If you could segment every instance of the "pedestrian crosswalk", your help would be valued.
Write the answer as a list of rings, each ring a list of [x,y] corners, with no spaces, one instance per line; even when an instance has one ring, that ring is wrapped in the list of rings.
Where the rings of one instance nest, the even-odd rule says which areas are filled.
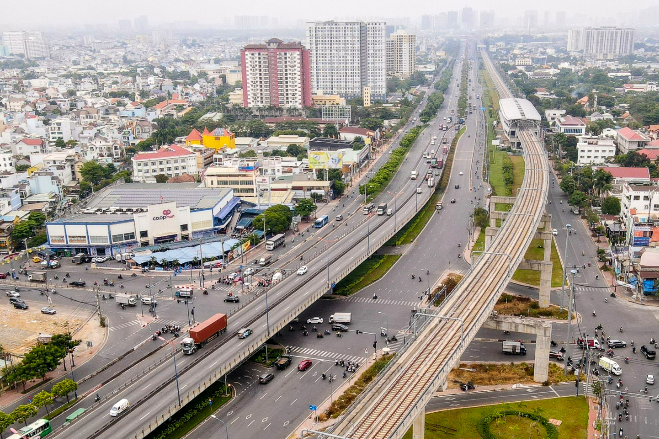
[[[342,299],[348,302],[361,303],[368,303],[390,305],[403,306],[410,307],[414,307],[419,303],[412,301],[408,301],[389,299],[383,299],[379,298],[375,300],[369,297],[362,297],[352,296]]]
[[[598,292],[596,293],[604,292],[608,292],[610,288],[606,287],[602,288],[603,287],[592,287],[580,286],[576,286],[574,291],[581,292]]]
[[[137,325],[141,325],[140,320],[136,319],[135,320],[123,323],[116,326],[109,327],[109,331],[113,331],[126,328]],[[169,320],[160,320],[160,319],[152,323],[156,327],[162,327],[168,325],[178,325],[182,326],[185,325],[181,322]]]
[[[326,359],[332,361],[340,360],[361,363],[365,362],[368,358],[365,356],[358,356],[345,354],[341,354],[332,352],[315,349],[296,346],[289,346],[292,353],[301,354],[302,356],[322,359]]]

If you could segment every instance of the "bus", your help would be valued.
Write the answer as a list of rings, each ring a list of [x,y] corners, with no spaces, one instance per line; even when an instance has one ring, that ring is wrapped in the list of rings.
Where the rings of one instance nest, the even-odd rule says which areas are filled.
[[[374,206],[373,202],[368,204],[364,205],[362,209],[363,213],[363,214],[367,215],[368,214],[373,210]]]
[[[41,438],[46,436],[52,432],[52,428],[49,420],[45,419],[39,419],[32,423],[27,426],[20,429],[18,434],[9,435],[8,439],[24,439]]]
[[[324,215],[316,220],[314,224],[315,229],[316,228],[320,228],[327,224],[328,224],[329,218],[327,215]]]
[[[274,236],[266,241],[266,250],[271,251],[273,250],[279,246],[284,243],[285,238],[285,234],[279,234]]]

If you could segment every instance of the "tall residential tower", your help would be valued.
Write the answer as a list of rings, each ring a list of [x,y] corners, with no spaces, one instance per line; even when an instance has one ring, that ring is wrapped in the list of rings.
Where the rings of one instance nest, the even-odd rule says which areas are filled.
[[[369,87],[373,99],[383,99],[386,95],[386,45],[385,40],[386,26],[385,22],[343,22],[325,21],[325,22],[307,22],[307,46],[310,52],[311,78],[312,90],[314,94],[338,94],[344,97],[353,97],[362,96],[364,87]]]

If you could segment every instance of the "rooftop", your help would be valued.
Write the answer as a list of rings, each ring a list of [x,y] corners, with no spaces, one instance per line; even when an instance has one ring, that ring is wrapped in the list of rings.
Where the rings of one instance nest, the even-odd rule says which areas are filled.
[[[127,183],[106,190],[89,203],[88,209],[104,209],[112,207],[121,208],[144,208],[150,205],[162,203],[175,202],[178,207],[190,207],[190,209],[205,209],[213,207],[229,194],[230,188],[210,188],[198,187],[198,183],[180,183],[175,185],[166,183]]]
[[[579,118],[568,115],[565,116],[561,117],[560,117],[557,122],[559,125],[564,126],[578,126],[582,127],[586,124]]]
[[[604,167],[600,169],[610,173],[614,178],[623,178],[644,179],[649,181],[650,177],[649,170],[647,167]]]
[[[508,98],[499,100],[500,110],[505,118],[508,120],[531,120],[540,122],[541,117],[531,102],[525,99],[511,98]]]
[[[645,136],[637,131],[633,130],[628,127],[625,127],[619,130],[618,131],[618,135],[619,135],[629,141],[649,141],[650,139]]]
[[[139,153],[134,156],[132,160],[134,161],[139,160],[155,160],[167,158],[186,156],[190,155],[194,155],[195,153],[179,145],[173,144],[173,145],[161,147],[158,151],[151,153]]]

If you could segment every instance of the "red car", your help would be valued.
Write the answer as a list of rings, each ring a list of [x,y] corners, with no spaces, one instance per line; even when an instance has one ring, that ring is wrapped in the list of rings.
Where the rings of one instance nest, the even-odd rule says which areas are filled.
[[[0,273],[0,279],[6,279],[7,277],[6,273]]]
[[[306,360],[303,360],[299,363],[298,368],[299,371],[304,371],[308,369],[312,366],[312,361],[308,359],[304,359]]]

